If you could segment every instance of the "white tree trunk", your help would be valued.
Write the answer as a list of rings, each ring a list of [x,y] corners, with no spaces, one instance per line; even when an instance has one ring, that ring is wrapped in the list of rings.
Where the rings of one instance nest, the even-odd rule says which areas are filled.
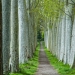
[[[68,63],[72,66],[70,67],[75,67],[75,16],[74,14],[74,19],[72,32],[72,38],[71,45],[70,58],[70,63]]]
[[[48,48],[50,51],[50,34],[51,36],[50,32],[50,28],[48,26]]]
[[[2,37],[3,41],[2,39],[2,44],[3,58],[3,73],[6,75],[8,74],[9,70],[9,60],[10,46],[10,3],[11,5],[10,1],[12,0],[5,1],[7,0],[2,0]]]
[[[60,54],[61,42],[61,22],[57,23],[59,24],[58,27],[58,59],[60,59]]]
[[[61,44],[60,55],[60,59],[62,62],[64,55],[65,43],[65,23],[66,25],[65,21],[66,19],[64,15],[62,19],[62,20],[61,33]]]
[[[27,13],[26,9],[26,5],[25,2],[26,4],[25,0],[18,0],[18,8],[19,22],[19,63],[24,63],[28,61],[28,31],[27,18],[27,14],[26,11]]]
[[[29,51],[28,50],[29,54],[28,52],[28,58],[31,58],[32,57],[32,53],[31,44],[31,23],[30,10],[30,0],[26,0],[26,6],[28,19],[28,39]]]
[[[58,56],[58,29],[57,29],[58,27],[58,23],[56,21],[56,56]]]
[[[65,37],[65,52],[64,59],[64,63],[69,63],[70,56],[69,58],[70,54],[71,46],[71,34],[72,22],[71,18],[72,14],[72,5],[67,4],[69,5],[67,7],[66,5],[65,13],[67,14],[66,17],[66,28],[65,26],[66,30],[65,34],[66,32]]]
[[[11,3],[11,47],[10,45],[11,53],[11,72],[17,72],[19,68],[19,53],[18,49],[19,45],[18,47],[18,40],[19,42],[18,37],[18,0],[12,0]]]

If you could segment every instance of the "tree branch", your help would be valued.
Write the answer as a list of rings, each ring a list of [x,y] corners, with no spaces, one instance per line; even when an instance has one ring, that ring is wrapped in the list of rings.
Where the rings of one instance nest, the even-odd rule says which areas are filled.
[[[70,17],[72,16],[69,15],[63,10],[59,8],[60,10]]]
[[[72,0],[71,1],[75,4],[75,2]]]

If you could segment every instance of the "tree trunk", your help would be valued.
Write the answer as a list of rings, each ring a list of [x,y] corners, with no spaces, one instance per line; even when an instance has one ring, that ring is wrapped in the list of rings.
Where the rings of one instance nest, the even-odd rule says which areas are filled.
[[[65,13],[67,14],[66,17],[66,28],[65,26],[66,30],[65,34],[66,32],[65,37],[65,51],[64,60],[65,58],[64,63],[69,63],[70,56],[69,58],[70,54],[71,46],[71,35],[72,31],[71,33],[72,25],[72,18],[71,20],[72,12],[72,5],[67,4],[69,5],[65,7]]]
[[[2,55],[2,7],[1,0],[0,1],[0,75],[3,75],[3,71],[2,64],[3,66],[2,62],[3,64],[2,60],[3,62]]]
[[[75,69],[75,14],[74,16],[73,26],[72,33],[72,38],[71,45],[70,58],[70,63],[69,63],[73,69],[74,67]]]
[[[64,15],[62,19],[62,20],[61,33],[61,44],[60,55],[60,59],[62,62],[64,55],[65,43],[65,23],[66,25],[65,21],[66,19]]]
[[[32,53],[31,44],[31,23],[30,10],[30,0],[26,0],[26,6],[27,12],[28,16],[27,14],[28,18],[28,39],[29,49],[28,58],[31,58],[32,57]]]
[[[57,23],[59,24],[58,27],[58,59],[60,59],[60,54],[61,42],[61,22]]]
[[[18,49],[19,45],[18,47],[18,40],[19,42],[18,37],[18,0],[12,0],[11,3],[11,47],[10,45],[11,51],[11,72],[14,73],[12,72],[17,72],[19,69],[19,53]]]
[[[26,6],[25,2],[26,4],[25,0],[18,0],[18,4],[19,8],[18,9],[19,13],[18,11],[19,19],[19,41],[20,39],[19,46],[19,56],[20,54],[19,59],[20,57],[19,61],[20,63],[24,63],[28,61],[28,46],[29,48],[28,41],[28,28],[27,19],[28,21],[27,14]]]
[[[3,53],[3,73],[6,75],[9,73],[9,60],[10,46],[10,6],[11,2],[10,1],[12,0],[5,1],[7,0],[2,0],[2,23],[3,21],[2,25],[3,23],[2,30],[3,31],[2,34],[3,39],[2,41],[2,45],[3,51],[2,49]]]

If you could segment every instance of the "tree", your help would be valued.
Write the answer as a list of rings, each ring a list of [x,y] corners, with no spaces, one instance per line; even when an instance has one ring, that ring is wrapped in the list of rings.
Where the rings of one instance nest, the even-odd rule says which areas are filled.
[[[18,0],[18,8],[19,22],[19,41],[20,39],[19,44],[19,61],[20,63],[24,63],[28,61],[28,46],[29,48],[28,43],[28,22],[27,24],[28,19],[27,15],[26,4],[25,0]]]
[[[31,6],[30,8],[30,0],[25,0],[26,2],[26,6],[28,19],[27,24],[28,22],[28,43],[29,47],[28,51],[29,53],[28,54],[28,58],[31,58],[33,53],[32,54],[32,49],[31,40],[32,42],[31,38],[32,34],[31,36],[31,21],[30,10]]]
[[[3,62],[2,55],[2,5],[1,0],[0,1],[0,75],[3,75],[3,68],[2,67],[3,65],[2,62],[3,64],[2,60]]]
[[[10,46],[10,8],[11,0],[5,1],[7,0],[2,0],[2,44],[3,58],[3,73],[6,75],[9,73],[9,60]]]
[[[18,40],[19,42],[18,35],[18,31],[19,27],[18,22],[18,0],[11,0],[11,41],[10,45],[11,59],[11,72],[17,72],[19,69],[19,51],[18,46],[19,48],[18,42],[19,44]]]
[[[44,26],[45,35],[44,33],[45,37],[45,44],[47,48],[50,48],[50,50],[53,54],[57,56],[59,60],[63,61],[63,62],[68,64],[72,67],[75,67],[75,50],[74,52],[75,47],[74,49],[75,45],[74,47],[75,39],[74,41],[75,35],[74,33],[75,29],[74,31],[75,27],[74,25],[75,21],[75,5],[74,7],[75,1],[73,0],[54,0],[56,1],[50,0],[43,0],[39,1],[36,8],[34,8],[34,12],[38,11],[37,12],[36,14],[39,14],[36,16],[41,15],[42,15],[41,20],[43,17],[44,19],[43,18],[44,23],[45,28]],[[47,19],[50,19],[48,22]],[[49,27],[48,25],[49,22]]]

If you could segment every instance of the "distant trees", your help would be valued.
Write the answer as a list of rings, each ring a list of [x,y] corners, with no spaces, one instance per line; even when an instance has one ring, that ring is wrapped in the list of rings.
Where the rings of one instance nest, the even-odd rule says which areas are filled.
[[[44,35],[43,31],[41,27],[39,27],[37,31],[37,40],[40,41],[44,41]]]

